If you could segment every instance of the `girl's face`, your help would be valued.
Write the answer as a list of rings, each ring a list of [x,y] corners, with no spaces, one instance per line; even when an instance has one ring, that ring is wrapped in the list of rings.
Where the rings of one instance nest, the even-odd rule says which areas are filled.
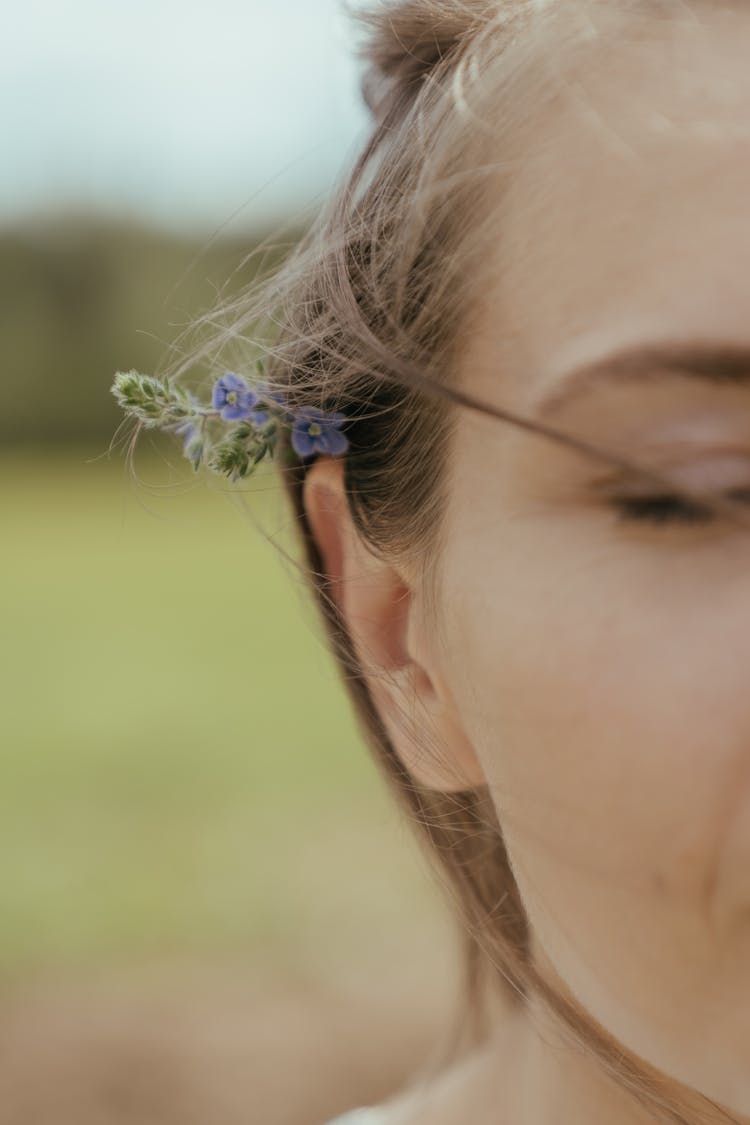
[[[627,1047],[683,1082],[743,1113],[750,1113],[750,532],[728,526],[635,519],[649,510],[631,505],[632,519],[618,518],[618,501],[639,487],[624,477],[598,490],[596,480],[616,470],[551,441],[475,412],[461,411],[456,439],[440,579],[443,611],[442,664],[463,725],[487,776],[540,954],[589,1012]],[[502,200],[502,231],[492,252],[495,277],[464,350],[463,383],[470,392],[701,487],[750,490],[750,68],[747,64],[748,19],[710,16],[709,25],[654,26],[651,40],[605,67],[605,82],[567,87],[560,103],[530,138],[529,159]],[[653,352],[710,348],[717,359],[676,369]],[[748,364],[723,369],[718,352],[728,345],[748,347]],[[624,349],[634,355],[617,369],[610,360]],[[584,384],[575,369],[596,361]]]

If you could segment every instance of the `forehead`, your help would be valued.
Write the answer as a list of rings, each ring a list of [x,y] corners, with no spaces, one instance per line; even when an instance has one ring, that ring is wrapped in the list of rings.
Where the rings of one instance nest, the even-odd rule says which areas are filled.
[[[750,343],[750,68],[746,63],[750,14],[725,13],[701,6],[691,19],[640,22],[637,34],[596,45],[594,67],[579,66],[561,81],[559,92],[529,135],[521,165],[502,193],[499,236],[489,252],[491,284],[485,289],[475,335],[474,391],[496,401],[500,367],[513,383],[513,405],[528,407],[561,370],[593,359],[622,345],[662,337],[704,336]]]

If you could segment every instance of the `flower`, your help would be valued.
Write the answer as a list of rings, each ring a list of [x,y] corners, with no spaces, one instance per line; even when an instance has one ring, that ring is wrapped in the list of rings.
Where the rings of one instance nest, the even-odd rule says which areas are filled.
[[[256,385],[257,392],[260,397],[271,400],[282,407],[286,407],[286,399],[283,393],[277,390],[272,390],[267,382],[263,381]]]
[[[273,390],[265,380],[255,384],[255,392],[258,400],[270,405],[272,412],[286,421],[291,422],[293,417],[289,410],[285,396],[281,391]],[[257,425],[263,425],[272,416],[270,411],[259,410],[254,413],[253,418]]]
[[[347,415],[336,412],[326,412],[314,406],[292,407],[284,391],[273,389],[263,376],[263,365],[259,360],[256,364],[260,378],[252,387],[238,374],[228,371],[214,382],[212,390],[212,407],[206,406],[190,391],[178,383],[152,377],[135,371],[116,373],[112,391],[121,407],[146,425],[177,433],[183,437],[183,453],[196,471],[202,464],[235,480],[249,476],[262,459],[274,459],[280,429],[290,430],[290,445],[301,459],[319,452],[334,455],[342,453],[350,446],[341,429]],[[218,416],[223,422],[238,422],[222,440],[214,427]]]
[[[294,450],[300,457],[306,457],[318,452],[333,455],[343,453],[348,447],[348,440],[339,428],[346,419],[346,415],[339,412],[325,412],[315,407],[301,407],[296,413],[291,434],[291,443]]]
[[[259,396],[250,389],[243,378],[231,372],[227,372],[216,381],[213,388],[212,402],[214,409],[219,411],[222,418],[227,421],[234,421],[251,417]]]
[[[183,455],[193,464],[193,468],[197,470],[202,456],[204,444],[201,427],[198,422],[189,419],[174,428],[174,432],[185,435],[183,443]]]

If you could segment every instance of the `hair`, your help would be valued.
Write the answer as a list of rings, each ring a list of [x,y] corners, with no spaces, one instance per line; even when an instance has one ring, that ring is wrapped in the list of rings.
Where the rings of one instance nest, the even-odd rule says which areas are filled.
[[[471,397],[457,387],[456,374],[486,270],[488,234],[502,224],[503,190],[522,161],[532,123],[559,100],[566,76],[585,63],[587,75],[603,64],[603,48],[648,40],[649,21],[676,15],[684,5],[661,0],[399,0],[374,4],[351,13],[362,30],[363,94],[373,127],[353,166],[281,265],[191,327],[212,326],[213,335],[174,369],[174,378],[210,355],[215,362],[228,347],[248,361],[262,353],[269,384],[283,390],[294,404],[341,410],[348,417],[344,481],[354,525],[372,551],[388,558],[418,560],[432,598],[457,406],[481,411],[573,446],[583,443]],[[595,1058],[607,1074],[659,1120],[686,1125],[736,1120],[716,1103],[664,1074],[626,1049],[568,995],[557,993],[531,961],[529,924],[505,846],[503,829],[486,786],[447,793],[423,787],[412,777],[392,745],[335,598],[305,511],[302,490],[309,464],[285,456],[282,434],[279,453],[280,474],[300,536],[304,568],[364,736],[384,777],[418,834],[459,916],[464,945],[465,982],[458,1022],[466,1021],[474,1044],[487,1035],[486,997],[498,987],[516,1007],[536,993],[583,1051]],[[592,445],[583,447],[593,455],[624,463]]]

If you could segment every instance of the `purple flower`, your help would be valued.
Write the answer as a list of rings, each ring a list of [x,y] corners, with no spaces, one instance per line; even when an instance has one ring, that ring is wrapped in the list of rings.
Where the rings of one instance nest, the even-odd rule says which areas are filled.
[[[296,413],[291,435],[291,443],[295,452],[302,458],[318,452],[335,455],[342,453],[348,448],[348,440],[339,428],[347,418],[345,414],[338,412],[325,412],[315,407],[302,407]]]
[[[269,420],[271,416],[269,410],[252,410],[249,415],[253,422],[257,426],[261,426]]]
[[[183,454],[196,468],[200,460],[203,449],[203,442],[200,433],[198,423],[188,419],[174,428],[175,432],[179,434],[185,434],[183,445]]]
[[[250,389],[243,378],[231,372],[227,372],[214,383],[212,402],[214,409],[219,410],[222,418],[227,421],[246,419],[254,414],[253,408],[258,400],[258,395]]]
[[[267,382],[263,381],[256,385],[255,389],[257,394],[258,399],[272,404],[280,409],[282,417],[287,416],[291,420],[285,396],[282,392],[271,389]],[[257,414],[262,416],[257,419],[260,425],[270,417],[270,412],[258,411]]]
[[[269,399],[282,406],[282,407],[286,407],[286,399],[282,391],[272,390],[266,382],[262,383],[258,384],[258,391],[264,398]]]

